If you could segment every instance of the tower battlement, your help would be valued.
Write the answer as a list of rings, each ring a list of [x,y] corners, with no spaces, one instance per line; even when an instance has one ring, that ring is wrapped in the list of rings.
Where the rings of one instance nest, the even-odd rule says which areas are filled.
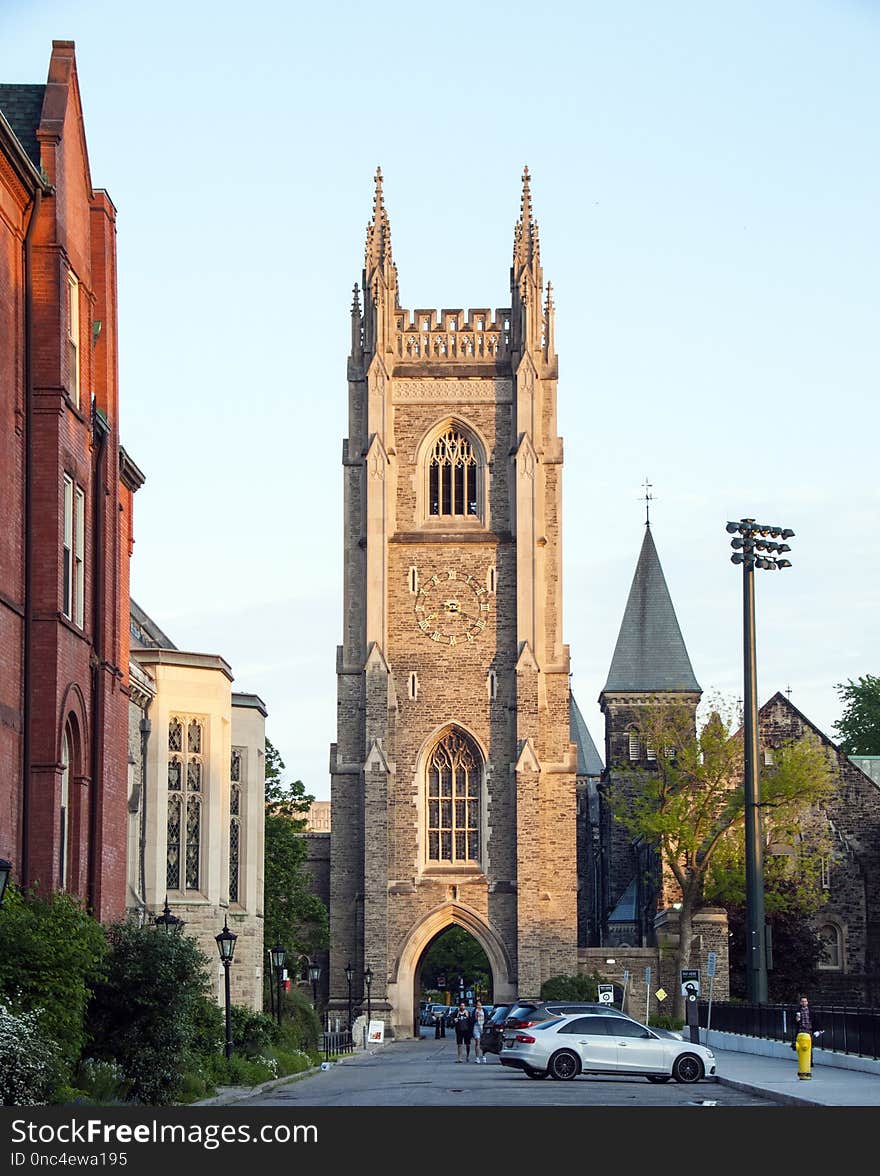
[[[510,350],[511,324],[511,308],[450,309],[445,308],[439,311],[433,309],[397,310],[395,314],[394,353],[400,358],[408,360],[477,362],[507,357]]]

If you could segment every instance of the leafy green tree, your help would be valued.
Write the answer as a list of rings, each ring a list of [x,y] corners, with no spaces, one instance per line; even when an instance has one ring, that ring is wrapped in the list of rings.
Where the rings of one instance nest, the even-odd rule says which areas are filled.
[[[75,897],[62,892],[44,895],[35,890],[24,893],[9,884],[0,913],[0,1000],[12,1011],[37,1013],[40,1031],[57,1044],[63,1064],[70,1068],[79,1057],[86,1039],[84,1020],[92,986],[102,974],[107,945],[104,930]]]
[[[664,876],[672,880],[680,894],[679,929],[676,970],[690,966],[694,916],[711,891],[716,902],[724,892],[715,875],[711,888],[708,884],[714,865],[737,860],[733,846],[743,839],[744,805],[742,738],[717,708],[697,730],[686,708],[659,706],[646,708],[638,732],[647,745],[657,748],[656,770],[632,772],[638,784],[631,799],[611,794],[609,801],[616,819],[635,837],[656,848]],[[760,785],[761,807],[765,830],[793,847],[803,861],[809,857],[807,840],[799,837],[800,822],[814,820],[810,810],[830,795],[831,777],[827,754],[815,737],[807,737],[774,751],[774,765],[763,768]],[[684,999],[679,990],[674,997],[673,1016],[683,1017]],[[726,886],[731,887],[735,871],[730,867],[726,873]]]
[[[264,941],[268,949],[280,942],[291,962],[298,956],[309,956],[326,947],[329,941],[329,920],[326,906],[311,890],[311,882],[305,868],[307,846],[301,835],[306,825],[305,816],[314,798],[306,793],[303,781],[283,782],[285,766],[277,749],[266,739],[264,906]]]
[[[834,726],[839,739],[839,747],[849,755],[880,755],[880,678],[866,673],[855,682],[851,678],[845,683],[837,684],[836,689],[844,708],[842,716]]]
[[[592,1003],[598,1001],[598,984],[602,981],[597,973],[587,975],[580,973],[572,975],[560,975],[549,978],[542,984],[540,992],[541,998],[547,1000],[561,1000]]]
[[[187,1069],[197,1067],[199,1054],[219,1049],[220,1039],[216,1004],[211,998],[207,961],[194,940],[179,932],[167,933],[156,928],[128,922],[111,926],[107,933],[110,946],[105,977],[97,983],[87,1015],[92,1042],[88,1051],[93,1058],[118,1063],[131,1099],[152,1105],[167,1105],[181,1100]]]
[[[436,938],[424,956],[421,971],[421,986],[423,991],[449,991],[454,1002],[458,1001],[458,981],[461,976],[466,987],[471,987],[487,995],[487,1000],[491,987],[491,968],[485,951],[469,932],[458,926],[452,926]],[[445,977],[445,984],[440,985],[437,979]]]

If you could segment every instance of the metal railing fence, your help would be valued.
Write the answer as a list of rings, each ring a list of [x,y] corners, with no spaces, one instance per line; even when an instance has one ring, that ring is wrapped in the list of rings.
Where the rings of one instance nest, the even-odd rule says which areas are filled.
[[[354,1052],[354,1045],[351,1031],[347,1029],[336,1031],[325,1031],[321,1036],[320,1049],[324,1054],[325,1060],[329,1061],[331,1057]]]
[[[876,1059],[880,1056],[880,1009],[848,1006],[810,1004],[814,1023],[823,1032],[816,1045],[821,1048]],[[757,1005],[745,1003],[712,1002],[710,1031],[727,1032],[785,1042],[795,1040],[794,1006],[789,1005]],[[699,1025],[706,1028],[708,1015],[708,1001],[698,1001]]]

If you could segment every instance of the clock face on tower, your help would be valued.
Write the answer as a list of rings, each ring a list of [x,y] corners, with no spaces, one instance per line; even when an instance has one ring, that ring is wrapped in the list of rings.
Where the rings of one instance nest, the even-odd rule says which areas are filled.
[[[430,577],[418,591],[415,607],[415,617],[418,627],[429,639],[452,646],[472,642],[486,627],[490,607],[488,590],[471,576],[463,574],[453,567]]]

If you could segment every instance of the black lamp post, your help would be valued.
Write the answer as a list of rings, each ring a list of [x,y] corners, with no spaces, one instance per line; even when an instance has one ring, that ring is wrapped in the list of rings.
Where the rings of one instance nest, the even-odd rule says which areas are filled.
[[[12,863],[6,859],[0,859],[0,907],[2,907],[4,895],[12,869]]]
[[[166,893],[163,913],[154,917],[154,924],[159,927],[163,927],[167,934],[174,930],[180,931],[184,925],[184,921],[180,918],[172,914],[168,902],[168,898]]]
[[[226,917],[224,917],[224,929],[215,938],[225,973],[225,1055],[227,1059],[231,1057],[232,1051],[231,1010],[230,969],[233,959],[237,935],[229,930]]]
[[[309,963],[308,970],[308,975],[312,985],[313,995],[313,1007],[317,1013],[317,984],[321,975],[321,967],[316,963]]]
[[[279,942],[270,952],[271,961],[276,973],[276,1002],[277,1022],[280,1028],[282,1022],[281,1004],[282,982],[282,976],[285,959],[285,950]]]
[[[791,567],[790,561],[781,557],[791,549],[785,540],[794,536],[793,530],[776,525],[761,524],[750,518],[727,522],[726,531],[735,536],[731,541],[734,551],[730,561],[743,567],[744,739],[744,783],[745,811],[747,996],[753,1004],[766,1004],[768,993],[766,934],[764,903],[763,859],[758,769],[758,730],[756,674],[754,569],[775,570]]]
[[[352,1025],[352,985],[354,970],[350,962],[346,966],[345,971],[348,987],[348,1027],[350,1032]]]
[[[367,967],[364,973],[364,982],[366,986],[367,994],[367,1016],[368,1030],[371,1019],[371,987],[373,979],[373,973],[371,968]]]

